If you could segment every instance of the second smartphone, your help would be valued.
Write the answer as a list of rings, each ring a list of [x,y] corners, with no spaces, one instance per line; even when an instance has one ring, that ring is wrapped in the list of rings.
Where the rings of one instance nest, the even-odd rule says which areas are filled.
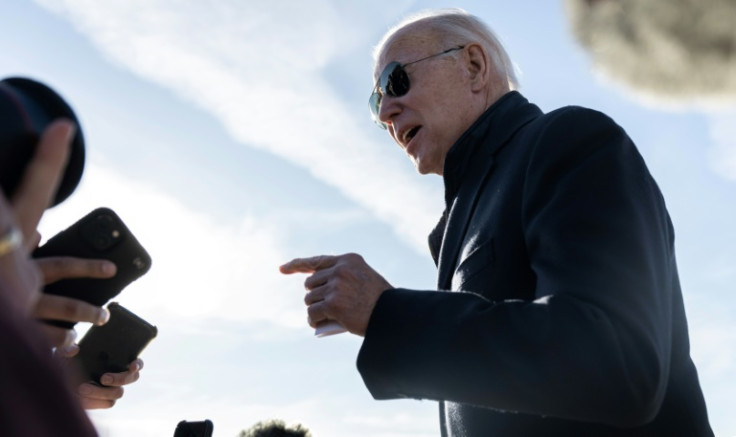
[[[157,335],[158,331],[156,327],[117,303],[118,302],[109,303],[110,319],[106,324],[99,326],[92,326],[79,343],[79,352],[73,359],[78,365],[84,379],[100,384],[100,379],[103,374],[109,372],[124,372],[130,363],[136,359],[143,350]]]

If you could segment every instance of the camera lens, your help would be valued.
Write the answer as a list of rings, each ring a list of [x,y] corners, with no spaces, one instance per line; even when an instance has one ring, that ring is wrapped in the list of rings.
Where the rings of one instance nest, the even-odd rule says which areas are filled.
[[[61,96],[47,86],[32,79],[16,77],[0,80],[0,187],[6,196],[12,195],[16,189],[27,166],[32,157],[41,134],[50,123],[58,118],[66,118],[71,120],[78,126],[72,143],[70,157],[52,205],[59,204],[75,190],[82,176],[85,157],[84,140],[79,122],[72,109]]]

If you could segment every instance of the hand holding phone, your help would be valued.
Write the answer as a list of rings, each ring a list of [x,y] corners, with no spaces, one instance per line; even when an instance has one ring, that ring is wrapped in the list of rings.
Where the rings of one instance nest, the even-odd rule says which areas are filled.
[[[117,268],[116,274],[109,278],[82,278],[64,279],[44,286],[44,293],[79,299],[100,307],[121,292],[125,287],[148,271],[151,265],[151,258],[132,233],[115,212],[108,208],[97,208],[65,230],[54,236],[33,252],[33,258],[62,257],[74,257],[92,259],[104,259],[113,262]],[[69,330],[75,325],[71,322],[54,321],[51,323]]]
[[[73,358],[82,373],[82,377],[96,383],[101,383],[100,378],[107,372],[117,373],[126,371],[130,363],[137,359],[141,352],[157,335],[157,328],[114,301],[107,306],[111,317],[106,324],[99,326],[92,326],[79,343],[79,353]]]

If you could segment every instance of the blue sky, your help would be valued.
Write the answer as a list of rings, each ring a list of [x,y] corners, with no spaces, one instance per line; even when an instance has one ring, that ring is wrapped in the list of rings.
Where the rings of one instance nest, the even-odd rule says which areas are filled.
[[[301,277],[280,276],[277,265],[294,257],[326,253],[359,252],[394,285],[430,290],[436,274],[425,248],[425,236],[442,210],[441,179],[419,175],[387,135],[372,124],[366,102],[372,86],[371,49],[388,27],[410,11],[448,5],[439,2],[235,1],[214,2],[155,0],[4,0],[0,6],[0,76],[26,75],[48,83],[68,99],[78,113],[87,142],[88,162],[82,185],[68,201],[48,212],[41,226],[45,236],[52,235],[94,208],[103,205],[114,208],[153,255],[153,269],[121,294],[117,301],[158,326],[159,336],[144,353],[143,375],[114,409],[90,414],[102,436],[169,436],[179,420],[213,419],[216,436],[231,436],[261,419],[277,418],[305,424],[316,437],[346,436],[375,437],[438,435],[435,402],[372,401],[354,366],[361,339],[346,334],[317,339],[306,324]],[[700,373],[712,423],[718,437],[736,436],[736,332],[736,228],[736,108],[669,108],[633,94],[593,70],[591,61],[572,39],[561,3],[535,0],[523,4],[493,0],[452,3],[484,18],[500,35],[521,72],[522,93],[546,111],[572,103],[600,110],[614,118],[635,140],[663,192],[676,229],[679,265],[690,326],[692,353]]]

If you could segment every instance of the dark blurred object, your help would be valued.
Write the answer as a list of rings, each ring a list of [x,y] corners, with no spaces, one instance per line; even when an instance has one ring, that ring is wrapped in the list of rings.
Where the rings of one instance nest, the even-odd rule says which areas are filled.
[[[247,430],[241,431],[238,437],[312,437],[312,436],[309,430],[300,424],[294,425],[296,426],[287,427],[284,421],[276,419],[270,419],[272,420],[262,421],[257,423]]]
[[[85,159],[84,139],[79,122],[70,106],[54,91],[46,85],[27,78],[14,77],[0,80],[0,188],[7,197],[13,194],[18,185],[26,167],[32,157],[41,134],[52,121],[59,118],[65,118],[75,122],[77,129],[73,140],[69,161],[52,205],[57,205],[69,196],[75,190],[82,176]]]
[[[126,371],[130,363],[134,361],[144,349],[157,334],[157,328],[117,303],[113,302],[107,307],[110,312],[109,322],[101,326],[95,325],[90,328],[79,343],[79,352],[73,359],[81,372],[85,381],[92,381],[99,384],[101,376],[108,372],[118,373]]]
[[[736,0],[566,0],[565,4],[574,36],[592,58],[596,69],[612,79],[626,85],[638,94],[673,103],[726,103],[736,101]]]
[[[183,421],[179,422],[174,433],[174,437],[211,437],[213,432],[213,423],[209,420],[202,421],[194,422]]]

